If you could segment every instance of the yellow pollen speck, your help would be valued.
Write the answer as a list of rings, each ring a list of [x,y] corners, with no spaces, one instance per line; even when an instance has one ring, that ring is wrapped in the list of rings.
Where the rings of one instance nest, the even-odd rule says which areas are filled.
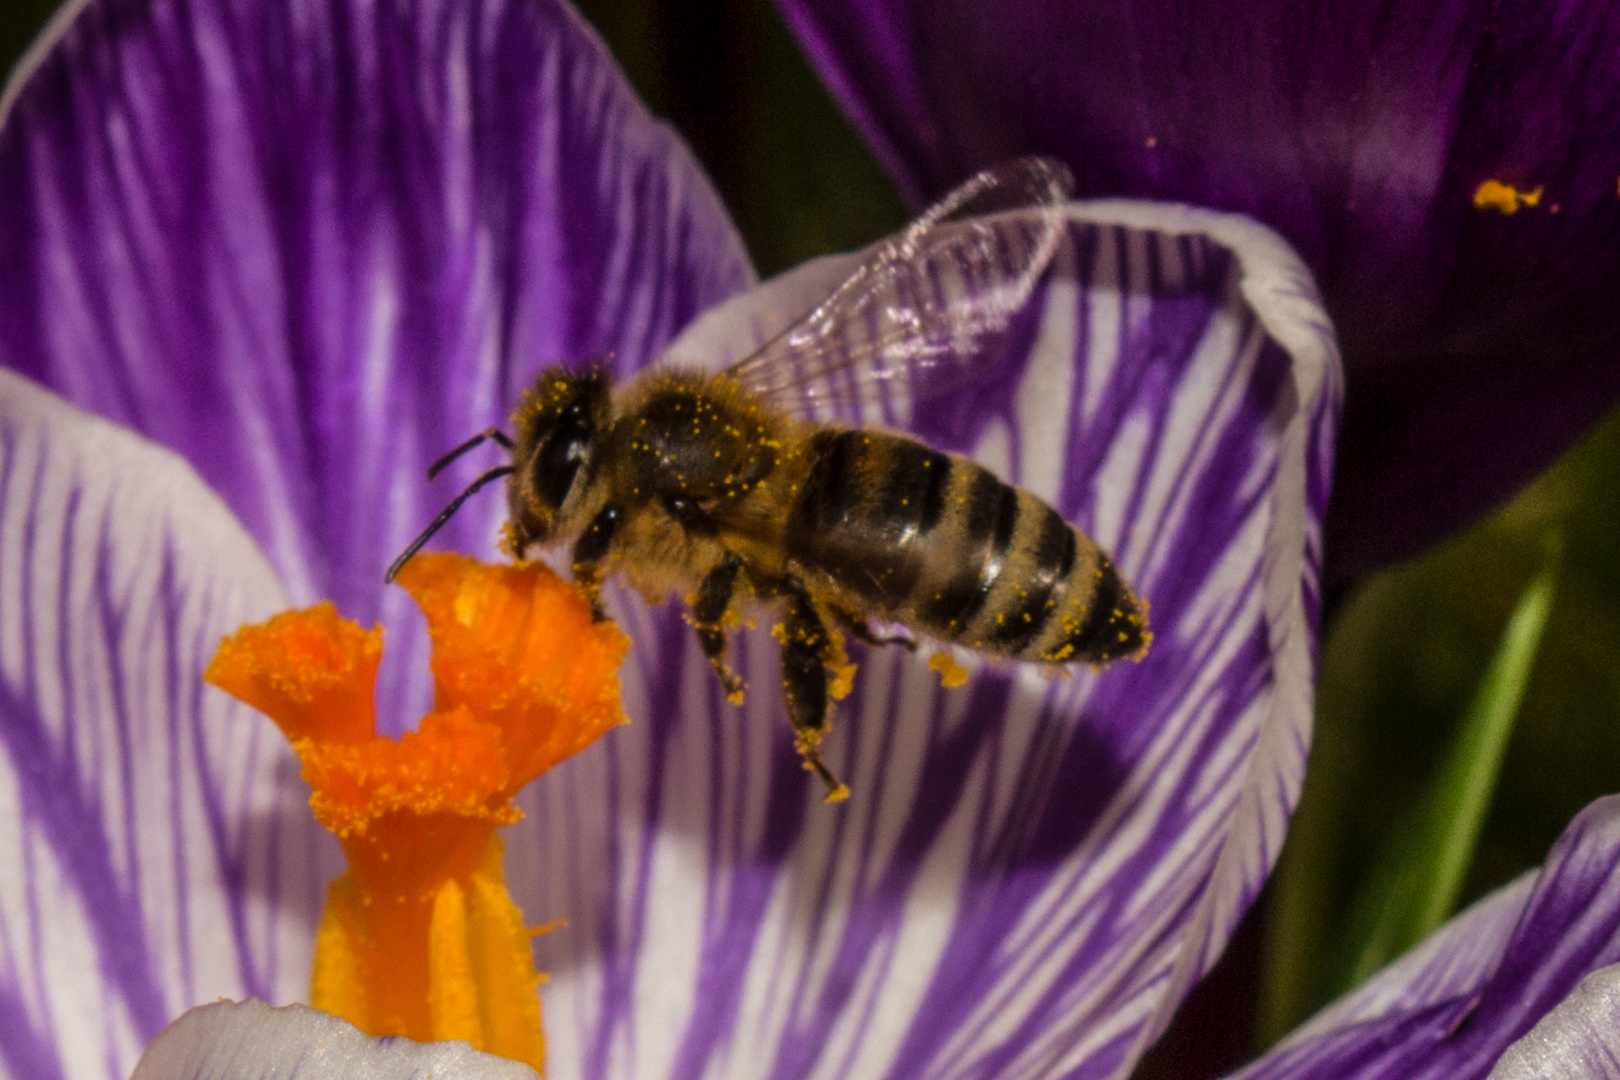
[[[1482,182],[1476,189],[1473,196],[1473,205],[1478,211],[1493,210],[1506,215],[1512,215],[1522,208],[1536,206],[1540,201],[1544,188],[1539,186],[1529,191],[1521,191],[1507,183],[1493,179]]]
[[[968,678],[969,671],[962,666],[948,653],[940,652],[933,655],[930,659],[929,665],[931,669],[939,673],[942,686],[948,688],[954,688],[965,684]]]
[[[826,658],[827,670],[829,675],[828,696],[834,700],[843,700],[852,690],[854,676],[857,670],[857,665],[850,661],[844,649],[842,639],[835,634],[829,643],[831,655]]]

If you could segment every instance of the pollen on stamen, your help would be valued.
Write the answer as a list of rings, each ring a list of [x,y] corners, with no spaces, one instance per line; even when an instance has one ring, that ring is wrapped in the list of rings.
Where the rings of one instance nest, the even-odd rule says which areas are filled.
[[[399,741],[375,735],[372,699],[382,636],[340,618],[330,603],[277,616],[265,624],[244,628],[224,642],[204,678],[265,712],[286,733],[303,765],[316,817],[337,836],[349,860],[349,871],[332,883],[317,939],[311,1002],[376,1035],[405,1035],[419,1040],[466,1039],[476,1047],[542,1068],[544,1056],[536,973],[529,945],[533,933],[505,889],[498,828],[522,816],[510,801],[522,785],[623,721],[616,671],[629,643],[611,623],[595,623],[587,600],[543,566],[490,567],[453,555],[419,554],[397,578],[425,611],[432,640],[437,709]]]

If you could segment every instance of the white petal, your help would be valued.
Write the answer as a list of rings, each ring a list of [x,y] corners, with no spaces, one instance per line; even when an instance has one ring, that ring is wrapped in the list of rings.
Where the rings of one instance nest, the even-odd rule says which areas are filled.
[[[1620,965],[1611,966],[1589,973],[1564,1001],[1542,1018],[1531,1031],[1504,1051],[1488,1080],[1611,1080],[1620,1076]]]
[[[528,1065],[475,1050],[465,1041],[421,1043],[402,1037],[375,1038],[336,1016],[298,1004],[275,1009],[257,1000],[238,1002],[223,1001],[190,1009],[154,1039],[129,1080],[434,1080],[538,1080],[538,1074]]]

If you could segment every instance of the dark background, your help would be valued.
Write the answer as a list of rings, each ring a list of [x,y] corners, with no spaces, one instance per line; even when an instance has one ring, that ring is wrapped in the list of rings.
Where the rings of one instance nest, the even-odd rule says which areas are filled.
[[[1582,805],[1620,786],[1620,418],[1614,416],[1562,462],[1472,531],[1361,582],[1329,613],[1322,653],[1315,745],[1304,796],[1276,875],[1212,978],[1203,985],[1138,1076],[1217,1077],[1266,1046],[1325,1001],[1349,901],[1401,819],[1420,796],[1467,704],[1517,598],[1540,565],[1549,536],[1562,537],[1565,553],[1559,590],[1464,898],[1470,900],[1540,862],[1550,844]],[[908,216],[891,184],[808,67],[774,8],[764,0],[589,0],[581,5],[653,112],[671,120],[703,162],[732,212],[762,277],[815,255],[857,247],[897,228]],[[9,69],[55,6],[46,0],[0,0],[0,68]]]

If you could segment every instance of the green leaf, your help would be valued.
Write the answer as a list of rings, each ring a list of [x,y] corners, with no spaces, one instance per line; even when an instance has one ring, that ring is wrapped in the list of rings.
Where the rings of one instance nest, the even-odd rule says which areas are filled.
[[[1346,963],[1336,984],[1334,997],[1360,983],[1435,929],[1453,912],[1465,881],[1496,784],[1503,756],[1552,604],[1558,572],[1560,544],[1552,544],[1544,566],[1521,597],[1443,763],[1421,803],[1399,831],[1387,857],[1353,904]]]

